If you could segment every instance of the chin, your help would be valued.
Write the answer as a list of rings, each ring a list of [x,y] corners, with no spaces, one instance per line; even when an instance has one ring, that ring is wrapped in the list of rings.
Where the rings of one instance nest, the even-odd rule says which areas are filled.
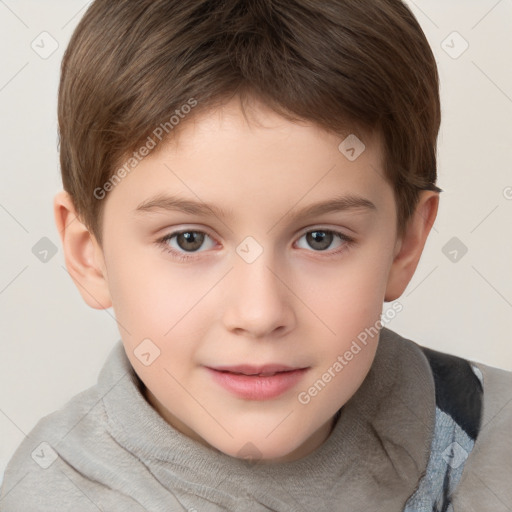
[[[297,443],[287,444],[286,441],[290,441],[289,437],[284,439],[277,436],[272,440],[259,437],[262,433],[256,433],[252,435],[249,433],[245,436],[238,435],[236,440],[230,439],[225,443],[216,443],[212,445],[217,449],[229,456],[240,459],[244,459],[250,462],[275,462],[284,461],[288,459],[293,460],[294,452],[298,451]]]

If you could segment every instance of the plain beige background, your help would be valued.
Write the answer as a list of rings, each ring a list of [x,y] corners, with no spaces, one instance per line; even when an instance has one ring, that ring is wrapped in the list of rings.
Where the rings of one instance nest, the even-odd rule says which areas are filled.
[[[60,407],[75,394],[94,384],[110,348],[120,338],[112,312],[88,309],[66,271],[52,212],[52,197],[61,188],[57,147],[56,102],[60,61],[71,34],[89,3],[81,0],[0,0],[0,80],[1,150],[0,226],[2,233],[0,276],[0,326],[1,330],[0,387],[0,475],[18,445],[39,419]],[[512,371],[512,66],[512,2],[508,0],[419,0],[408,2],[424,30],[436,56],[440,72],[443,118],[439,142],[439,185],[443,190],[439,214],[416,274],[400,301],[404,309],[387,327],[423,345]],[[46,263],[35,256],[54,243],[57,254],[48,253]]]

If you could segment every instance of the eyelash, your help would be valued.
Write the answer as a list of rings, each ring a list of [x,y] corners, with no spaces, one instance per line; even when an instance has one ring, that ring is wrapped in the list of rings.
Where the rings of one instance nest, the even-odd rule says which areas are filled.
[[[177,236],[184,233],[199,233],[204,234],[213,239],[209,234],[203,231],[191,229],[186,229],[184,230],[176,231],[164,236],[156,242],[165,252],[170,254],[175,259],[181,262],[187,262],[196,259],[196,256],[177,251],[169,247],[168,241]],[[324,251],[309,251],[322,254],[322,257],[327,258],[335,257],[351,248],[351,247],[355,242],[354,238],[348,236],[340,232],[331,229],[319,228],[315,228],[302,233],[298,240],[307,234],[319,231],[332,234],[339,238],[344,244],[334,252],[327,253],[323,256]],[[193,255],[197,253],[189,253]]]

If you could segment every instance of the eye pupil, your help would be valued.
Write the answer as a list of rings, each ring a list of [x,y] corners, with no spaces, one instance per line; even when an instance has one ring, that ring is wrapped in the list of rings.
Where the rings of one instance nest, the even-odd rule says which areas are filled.
[[[332,244],[333,235],[331,232],[318,230],[320,231],[313,231],[307,234],[307,239],[308,243],[314,248],[321,251],[326,249]],[[316,244],[320,244],[320,247],[314,245]]]
[[[177,235],[177,242],[181,249],[186,250],[190,250],[194,251],[200,248],[204,240],[204,234],[197,232],[184,232]],[[182,242],[186,242],[184,247]],[[192,244],[192,246],[190,245],[187,246],[187,244]]]

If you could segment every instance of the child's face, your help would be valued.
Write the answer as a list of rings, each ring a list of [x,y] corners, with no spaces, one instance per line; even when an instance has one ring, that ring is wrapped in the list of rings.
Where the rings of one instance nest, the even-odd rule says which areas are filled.
[[[383,179],[380,139],[364,140],[367,149],[352,163],[338,148],[343,139],[311,125],[290,123],[260,106],[257,119],[264,125],[248,124],[235,101],[218,111],[205,114],[183,125],[177,144],[168,144],[144,159],[105,199],[103,256],[106,281],[129,360],[148,389],[147,398],[168,422],[189,436],[233,456],[242,456],[250,442],[263,459],[290,460],[306,455],[322,443],[330,433],[333,415],[357,390],[369,371],[377,346],[377,337],[372,338],[349,360],[344,356],[361,333],[379,322],[396,246],[396,210],[391,186]],[[225,216],[156,207],[136,209],[143,204],[165,195],[216,206]],[[275,364],[303,370],[263,377],[226,374],[212,368],[243,365],[258,367]],[[371,202],[374,208],[365,205],[322,213],[298,215],[303,208],[350,195]],[[150,352],[142,360],[152,359],[156,354],[149,341],[136,350],[148,338],[161,352],[148,367],[133,353]],[[188,236],[175,236],[163,244],[157,241],[178,231],[187,231]],[[354,239],[350,243],[330,231]],[[253,374],[258,368],[237,369]],[[180,254],[190,258],[182,262]]]

